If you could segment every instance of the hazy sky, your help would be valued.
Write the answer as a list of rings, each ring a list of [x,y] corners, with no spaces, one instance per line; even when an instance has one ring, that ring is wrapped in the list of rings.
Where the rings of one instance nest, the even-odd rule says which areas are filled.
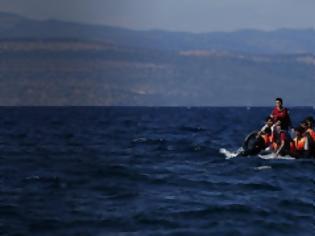
[[[252,28],[268,30],[284,27],[295,28],[307,28],[315,26],[315,0],[0,0],[0,11],[14,12],[27,16],[41,19],[52,18],[90,23],[94,23],[127,27],[135,29],[158,29],[182,31],[204,32],[211,31],[228,31],[248,28]]]

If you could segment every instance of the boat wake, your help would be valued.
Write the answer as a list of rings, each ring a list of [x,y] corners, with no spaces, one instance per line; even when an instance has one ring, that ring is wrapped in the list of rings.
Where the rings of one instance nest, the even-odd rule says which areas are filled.
[[[228,150],[224,148],[220,148],[219,151],[219,153],[223,154],[226,158],[227,159],[236,158],[234,157],[239,157],[240,151],[238,150],[234,152]]]
[[[255,156],[258,157],[262,159],[269,160],[273,159],[288,160],[295,160],[296,158],[286,155],[288,156],[278,156],[274,154],[276,153],[266,153],[262,154],[259,154]],[[240,155],[242,148],[240,148],[236,151],[230,151],[224,148],[220,148],[219,151],[219,153],[223,154],[227,160],[230,159],[238,157],[244,157]]]

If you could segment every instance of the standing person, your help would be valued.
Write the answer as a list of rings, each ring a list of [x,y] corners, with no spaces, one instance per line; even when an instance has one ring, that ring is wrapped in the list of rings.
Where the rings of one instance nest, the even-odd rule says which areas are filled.
[[[282,98],[277,97],[275,101],[276,104],[270,116],[272,117],[274,123],[278,122],[279,120],[281,123],[281,125],[282,129],[288,131],[289,128],[293,126],[292,125],[288,110],[287,108],[283,107],[283,102]]]

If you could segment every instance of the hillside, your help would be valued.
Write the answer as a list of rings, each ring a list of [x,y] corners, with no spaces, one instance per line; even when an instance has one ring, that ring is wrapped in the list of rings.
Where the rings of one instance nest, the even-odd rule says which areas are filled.
[[[315,57],[311,54],[273,55],[257,55],[209,50],[190,50],[170,51],[121,46],[111,43],[87,40],[60,39],[53,39],[37,40],[32,39],[0,40],[0,105],[102,105],[195,106],[207,105],[211,106],[230,105],[270,105],[274,97],[283,96],[292,105],[315,105],[315,99],[313,92],[315,69]]]
[[[70,38],[74,39],[98,41],[112,43],[126,47],[147,48],[152,49],[178,51],[179,50],[211,50],[228,51],[258,54],[280,54],[303,53],[315,53],[315,29],[302,29],[298,30],[292,29],[282,29],[271,31],[244,30],[233,32],[215,32],[198,34],[178,32],[171,32],[155,30],[149,31],[138,31],[114,27],[82,24],[52,20],[45,20],[41,21],[22,17],[17,15],[6,13],[0,13],[0,39],[34,38],[41,39],[51,38],[58,39]]]

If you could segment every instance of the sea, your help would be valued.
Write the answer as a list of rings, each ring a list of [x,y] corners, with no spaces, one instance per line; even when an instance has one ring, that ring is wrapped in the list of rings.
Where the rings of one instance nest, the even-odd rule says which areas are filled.
[[[228,159],[218,151],[222,148],[233,151],[238,149],[248,133],[261,127],[266,116],[270,114],[272,107],[259,108],[251,107],[223,107],[219,108],[207,107],[0,107],[0,236],[7,236],[59,236],[164,235],[197,235],[259,235],[263,236],[282,235],[315,235],[315,159],[285,160],[279,159],[265,160],[255,156]],[[304,117],[315,114],[314,108],[292,107],[290,112],[293,123],[297,125]]]

